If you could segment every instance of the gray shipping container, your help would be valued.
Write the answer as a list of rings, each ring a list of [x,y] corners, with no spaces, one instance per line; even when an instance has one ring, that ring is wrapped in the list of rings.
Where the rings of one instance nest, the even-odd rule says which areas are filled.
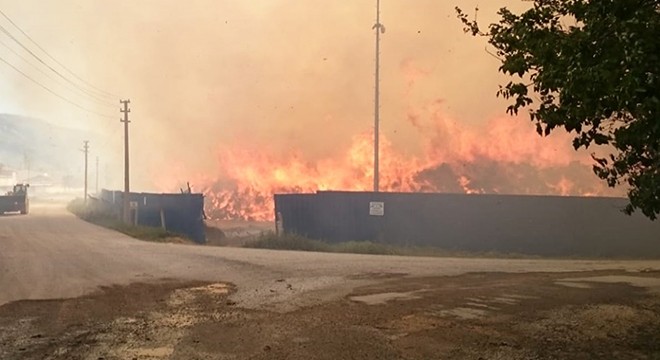
[[[396,245],[429,246],[461,251],[513,253],[552,256],[606,256],[629,257],[660,257],[660,221],[651,221],[638,213],[628,216],[621,212],[628,200],[621,198],[507,195],[479,195],[427,193],[341,192],[327,191],[314,194],[275,194],[275,215],[283,233],[294,233],[328,242],[361,241],[366,240]]]

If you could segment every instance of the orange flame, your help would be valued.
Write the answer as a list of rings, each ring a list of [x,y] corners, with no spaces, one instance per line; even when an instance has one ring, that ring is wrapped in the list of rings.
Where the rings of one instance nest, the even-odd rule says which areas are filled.
[[[591,170],[591,158],[585,154],[574,152],[570,145],[570,135],[560,134],[545,138],[539,137],[526,120],[511,118],[492,119],[484,128],[471,128],[463,127],[443,116],[440,111],[431,107],[428,114],[415,114],[414,126],[419,129],[424,150],[422,156],[405,156],[396,151],[385,136],[381,141],[381,190],[401,192],[433,192],[562,195],[612,195],[612,190],[600,183]],[[351,146],[337,152],[335,156],[315,161],[305,159],[303,152],[295,151],[285,156],[270,155],[263,151],[236,146],[219,150],[219,168],[223,176],[212,178],[201,176],[192,183],[205,194],[208,216],[219,219],[273,220],[273,194],[311,192],[319,190],[343,190],[370,191],[373,179],[373,144],[370,132],[354,136]]]
[[[204,195],[205,193],[209,215],[223,219],[237,218],[241,219],[258,220],[273,218],[272,194],[277,193],[312,192],[319,190],[365,190],[371,186],[373,171],[373,144],[370,136],[363,134],[355,137],[353,145],[337,158],[325,159],[315,162],[305,162],[300,154],[293,154],[284,159],[274,157],[260,152],[234,148],[222,152],[220,158],[220,168],[225,170],[224,176],[228,181],[201,182]],[[383,171],[382,178],[383,189],[401,191],[419,191],[413,178],[416,161],[406,162],[393,152],[389,143],[385,140],[380,148],[385,160],[381,166],[392,171]]]
[[[383,136],[380,143],[380,182],[382,191],[413,192],[432,192],[558,195],[621,195],[598,180],[591,170],[593,159],[587,154],[572,150],[570,135],[560,131],[547,138],[538,137],[530,121],[520,118],[496,118],[481,126],[467,126],[447,117],[443,112],[444,100],[434,100],[423,106],[413,106],[413,91],[417,83],[427,77],[431,71],[420,67],[411,59],[401,61],[400,68],[404,82],[403,101],[410,104],[405,124],[417,130],[421,150],[415,155],[408,155]],[[206,197],[207,215],[220,219],[273,220],[273,193],[288,193],[313,192],[319,190],[371,190],[373,178],[373,140],[370,131],[354,137],[350,146],[336,149],[331,156],[320,159],[311,159],[302,151],[292,151],[284,155],[269,155],[267,147],[249,148],[244,145],[221,146],[218,151],[218,176],[201,175],[191,181]],[[174,176],[161,175],[157,182],[163,190],[170,190],[179,182],[184,166],[173,166],[170,170]]]

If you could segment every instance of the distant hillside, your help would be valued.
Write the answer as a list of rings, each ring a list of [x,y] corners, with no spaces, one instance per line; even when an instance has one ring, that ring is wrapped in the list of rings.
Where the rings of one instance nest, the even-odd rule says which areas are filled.
[[[16,115],[0,114],[0,164],[19,170],[24,169],[26,160],[30,162],[30,169],[34,172],[44,172],[60,174],[66,174],[75,173],[79,167],[82,158],[79,149],[87,134],[82,131],[54,125],[43,120]]]

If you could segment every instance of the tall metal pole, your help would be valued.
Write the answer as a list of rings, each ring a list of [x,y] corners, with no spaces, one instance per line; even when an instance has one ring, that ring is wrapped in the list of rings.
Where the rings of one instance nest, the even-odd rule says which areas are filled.
[[[130,122],[128,118],[128,114],[130,113],[130,109],[128,108],[128,104],[130,104],[130,100],[120,100],[120,102],[124,107],[119,111],[123,113],[124,117],[120,122],[124,123],[124,145],[125,149],[124,174],[124,185],[123,208],[123,219],[126,224],[131,223],[130,216],[130,209],[129,196],[130,192],[129,169],[129,136],[128,125]]]
[[[380,35],[385,31],[384,27],[380,22],[380,0],[377,0],[376,19],[376,24],[371,28],[376,30],[375,67],[375,95],[374,126],[374,173],[373,177],[374,183],[373,185],[375,193],[379,191],[379,109],[380,111],[379,102],[379,70],[380,63],[379,59],[380,55]]]
[[[89,141],[84,141],[83,149],[84,155],[85,164],[84,169],[84,200],[85,204],[87,202],[88,194],[88,159],[89,145]]]

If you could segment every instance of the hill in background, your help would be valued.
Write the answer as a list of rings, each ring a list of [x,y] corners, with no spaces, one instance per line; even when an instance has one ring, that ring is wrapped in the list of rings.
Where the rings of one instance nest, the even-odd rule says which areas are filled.
[[[77,187],[81,182],[84,165],[81,149],[83,141],[90,135],[81,130],[55,125],[44,120],[17,115],[5,114],[0,114],[0,167],[16,171],[18,181],[25,181],[29,175],[30,179],[50,179],[54,186]]]

